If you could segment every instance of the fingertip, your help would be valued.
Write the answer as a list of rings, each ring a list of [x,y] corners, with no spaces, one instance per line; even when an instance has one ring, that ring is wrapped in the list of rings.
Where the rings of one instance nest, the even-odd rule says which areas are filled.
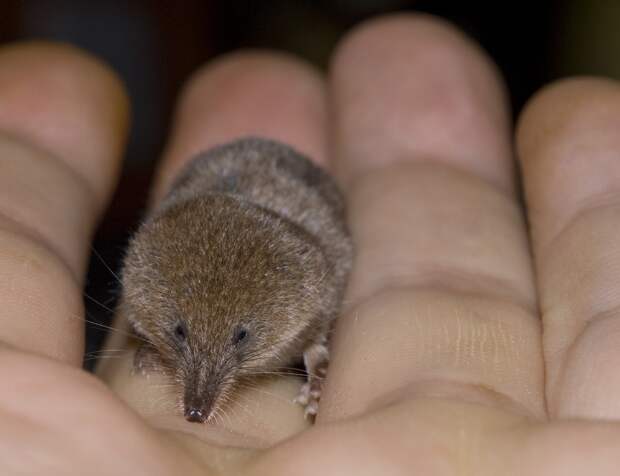
[[[49,153],[65,162],[85,180],[101,203],[105,202],[115,182],[126,137],[129,119],[129,102],[123,83],[110,67],[89,53],[68,44],[43,41],[29,41],[2,46],[0,52],[0,130]]]
[[[281,51],[262,49],[245,49],[232,52],[215,58],[198,69],[187,79],[180,97],[181,103],[188,98],[195,98],[200,99],[204,97],[206,85],[217,85],[221,83],[227,86],[234,87],[240,90],[250,85],[247,81],[269,81],[278,76],[289,75],[302,78],[317,86],[321,87],[322,77],[318,70],[308,62],[294,55]]]
[[[442,45],[451,47],[455,44],[478,50],[478,54],[485,55],[475,43],[450,21],[440,17],[424,13],[412,12],[408,13],[391,13],[369,19],[358,24],[347,33],[337,46],[332,56],[332,65],[336,68],[341,61],[348,61],[348,58],[355,55],[354,51],[362,53],[374,44],[378,47],[389,44],[395,48],[395,53],[405,39],[412,39],[412,32],[415,32],[416,37],[434,48]],[[409,44],[413,48],[417,48],[418,44]],[[490,61],[488,66],[492,67]]]
[[[517,122],[516,135],[520,158],[524,163],[536,156],[535,152],[567,139],[572,142],[581,131],[586,131],[590,134],[595,124],[608,118],[620,109],[620,86],[617,81],[608,78],[583,76],[561,79],[544,87],[527,102]]]
[[[613,198],[620,170],[616,166],[617,158],[613,151],[620,146],[617,131],[620,124],[620,83],[610,79],[591,77],[575,77],[557,81],[543,88],[527,103],[519,119],[516,135],[517,154],[523,171],[523,181],[527,202],[548,214],[546,220],[532,220],[534,240],[540,244],[551,239],[578,211],[593,205],[606,197]]]
[[[319,72],[312,66],[304,61],[289,54],[262,50],[245,50],[226,55],[209,62],[190,77],[179,97],[172,135],[165,151],[155,196],[159,195],[182,165],[197,153],[214,146],[244,136],[255,135],[282,141],[294,147],[317,162],[325,165],[327,156],[324,132],[325,112],[324,81]]]
[[[360,25],[344,38],[333,56],[330,83],[335,101],[335,128],[339,143],[348,144],[348,150],[337,152],[343,174],[351,176],[399,160],[439,160],[471,171],[509,190],[514,186],[511,169],[508,107],[505,89],[497,69],[481,48],[454,26],[444,20],[425,14],[395,14],[374,19]]]

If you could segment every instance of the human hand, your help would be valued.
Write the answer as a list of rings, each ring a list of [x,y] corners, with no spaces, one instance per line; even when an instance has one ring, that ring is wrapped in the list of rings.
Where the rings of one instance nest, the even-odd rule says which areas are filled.
[[[153,198],[157,200],[181,165],[198,151],[242,135],[261,135],[285,141],[335,171],[347,195],[357,257],[345,308],[333,337],[330,369],[316,425],[309,427],[301,409],[291,403],[298,384],[283,378],[248,391],[217,426],[192,424],[170,411],[164,383],[130,376],[131,358],[105,360],[99,374],[108,386],[80,370],[82,348],[81,291],[90,234],[114,184],[126,130],[127,102],[114,75],[90,58],[67,47],[39,45],[13,46],[0,51],[0,267],[3,276],[0,336],[0,474],[296,474],[553,475],[616,474],[620,463],[620,425],[610,422],[620,414],[620,377],[616,377],[620,333],[615,332],[617,249],[614,233],[620,166],[614,162],[620,113],[620,87],[609,80],[575,79],[552,85],[533,99],[519,119],[517,142],[532,239],[530,257],[524,213],[517,197],[511,135],[505,95],[495,69],[478,49],[451,27],[425,16],[395,16],[376,20],[351,33],[337,49],[327,82],[306,66],[286,57],[248,52],[220,60],[196,74],[182,94],[173,133],[163,157]],[[108,345],[124,346],[120,331]]]

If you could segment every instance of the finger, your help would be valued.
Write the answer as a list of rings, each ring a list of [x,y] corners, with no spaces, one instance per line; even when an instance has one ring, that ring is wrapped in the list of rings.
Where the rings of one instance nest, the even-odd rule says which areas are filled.
[[[616,284],[620,278],[620,245],[617,238],[620,189],[620,162],[616,159],[620,141],[617,132],[620,122],[620,84],[609,80],[591,79],[574,79],[556,83],[535,96],[522,115],[518,135],[518,150],[524,174],[524,182],[531,226],[545,336],[544,347],[547,370],[547,392],[550,410],[556,416],[620,418],[620,376],[617,371],[620,361],[620,297]]]
[[[242,136],[257,135],[284,141],[323,165],[326,163],[324,130],[325,110],[324,86],[322,78],[306,64],[287,56],[254,52],[244,52],[225,57],[206,66],[189,81],[179,100],[172,135],[159,168],[154,198],[159,198],[181,167],[198,152]],[[232,405],[221,422],[227,426],[227,443],[233,435],[243,434],[244,444],[262,446],[286,437],[305,426],[301,407],[293,402],[300,382],[290,378],[272,382],[256,383],[255,388],[235,394]],[[164,386],[162,396],[151,376],[148,383],[127,379],[129,362],[110,358],[101,369],[102,375],[119,394],[159,426],[170,424],[184,427],[184,431],[195,432],[204,436],[203,426],[180,421],[152,419],[152,414],[178,415],[177,399],[170,394],[179,390]],[[154,408],[146,408],[144,394],[156,403]],[[114,347],[122,347],[122,342],[115,342]]]
[[[325,106],[322,78],[306,64],[286,55],[257,52],[238,53],[215,61],[196,73],[183,92],[176,114],[171,140],[166,148],[159,172],[154,196],[158,197],[181,167],[199,152],[243,136],[261,136],[281,141],[291,145],[320,164],[326,165],[326,147],[324,133]]]
[[[501,405],[512,402],[528,413],[541,414],[543,407],[539,324],[534,314],[535,300],[525,229],[514,192],[506,102],[498,74],[481,51],[453,27],[427,16],[397,16],[371,21],[346,38],[334,57],[330,86],[337,168],[349,186],[350,218],[357,256],[348,294],[347,309],[336,328],[326,391],[322,398],[322,419],[331,419],[357,413],[403,389],[421,395],[447,395],[470,400],[490,400]]]
[[[95,59],[75,48],[47,43],[27,43],[7,46],[0,50],[0,223],[0,261],[2,309],[0,313],[0,341],[11,345],[78,365],[81,361],[83,330],[81,287],[92,231],[116,181],[120,157],[126,133],[128,104],[121,85],[115,75]]]

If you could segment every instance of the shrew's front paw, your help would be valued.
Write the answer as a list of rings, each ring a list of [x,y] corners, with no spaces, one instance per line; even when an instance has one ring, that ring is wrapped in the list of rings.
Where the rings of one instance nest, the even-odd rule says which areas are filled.
[[[159,368],[159,359],[156,353],[147,344],[140,344],[135,353],[132,372],[135,375],[139,375],[143,377],[148,377],[150,373],[157,371]]]
[[[321,339],[319,342],[312,345],[304,352],[304,361],[307,373],[307,382],[302,385],[299,395],[296,397],[295,402],[300,404],[305,407],[305,414],[306,418],[314,418],[318,412],[319,404],[323,381],[326,375],[329,361],[329,352],[327,346],[326,339]]]

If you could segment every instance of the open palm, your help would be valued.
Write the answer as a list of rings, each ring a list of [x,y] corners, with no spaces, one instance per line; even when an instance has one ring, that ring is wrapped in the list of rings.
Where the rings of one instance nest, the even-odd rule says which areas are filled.
[[[260,382],[242,393],[216,425],[190,424],[175,409],[167,382],[130,375],[131,357],[106,360],[98,379],[80,370],[83,349],[82,288],[90,236],[114,186],[127,129],[128,103],[116,77],[96,60],[70,47],[35,42],[0,49],[0,426],[0,474],[68,474],[462,475],[613,475],[620,465],[620,357],[619,282],[620,86],[608,80],[572,79],[550,86],[532,100],[520,118],[516,141],[526,207],[518,199],[512,134],[503,86],[492,64],[476,46],[452,27],[430,17],[398,15],[375,20],[353,31],[336,50],[327,80],[296,58],[252,51],[223,58],[199,71],[189,82],[179,102],[174,129],[161,163],[153,199],[157,201],[183,163],[199,151],[242,135],[262,135],[289,143],[333,171],[346,191],[357,257],[345,307],[332,339],[332,361],[316,425],[310,427],[293,401],[299,382],[287,377]],[[126,344],[120,331],[108,343],[115,349]]]

